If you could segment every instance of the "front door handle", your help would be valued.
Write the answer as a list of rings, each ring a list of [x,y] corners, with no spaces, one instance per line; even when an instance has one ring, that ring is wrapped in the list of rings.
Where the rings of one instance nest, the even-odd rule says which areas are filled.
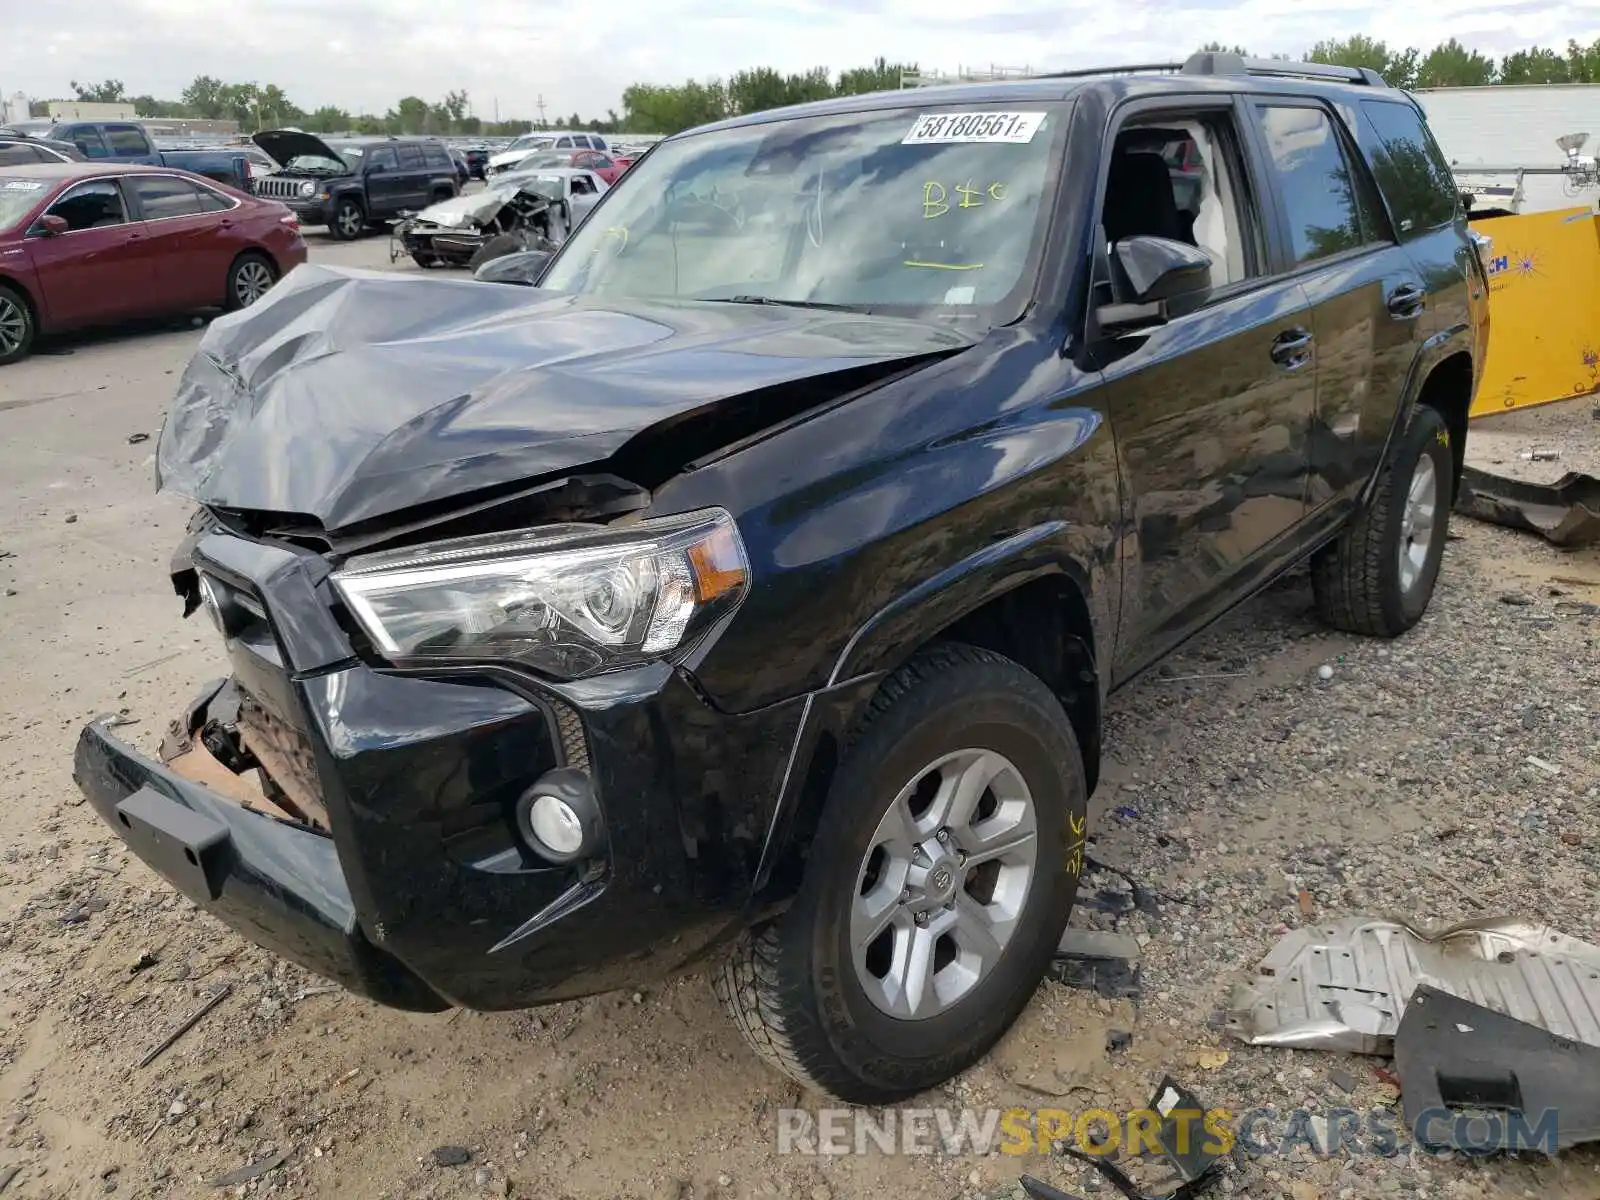
[[[1313,333],[1303,328],[1294,328],[1281,333],[1274,339],[1271,349],[1271,357],[1275,363],[1289,370],[1296,370],[1308,364],[1311,360],[1311,349],[1313,341]]]
[[[1411,284],[1407,284],[1399,287],[1389,294],[1385,305],[1393,318],[1403,320],[1414,319],[1422,314],[1425,308],[1426,295],[1422,288]]]

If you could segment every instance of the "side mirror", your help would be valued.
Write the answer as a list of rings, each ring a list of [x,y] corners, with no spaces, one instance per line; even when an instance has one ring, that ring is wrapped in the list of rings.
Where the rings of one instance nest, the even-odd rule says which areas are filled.
[[[1112,255],[1113,293],[1118,302],[1100,307],[1096,315],[1102,331],[1117,332],[1164,322],[1198,310],[1210,299],[1213,257],[1204,249],[1171,239],[1141,235],[1124,239],[1115,244]]]
[[[39,218],[38,227],[44,236],[56,236],[70,231],[70,223],[63,217],[53,214],[45,214]]]
[[[527,250],[514,252],[491,259],[479,266],[474,272],[474,278],[481,281],[520,285],[531,287],[535,285],[553,256],[553,252],[542,250]]]

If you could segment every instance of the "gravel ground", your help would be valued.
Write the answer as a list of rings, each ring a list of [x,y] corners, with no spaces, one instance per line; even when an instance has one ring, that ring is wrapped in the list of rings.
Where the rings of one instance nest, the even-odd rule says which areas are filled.
[[[125,709],[130,738],[152,748],[166,719],[222,661],[207,628],[180,622],[162,570],[187,514],[179,503],[148,494],[151,445],[128,437],[151,432],[196,334],[163,328],[122,341],[89,340],[6,371],[0,430],[0,734],[0,1194],[19,1197],[276,1195],[375,1197],[920,1198],[1009,1197],[1022,1169],[1087,1196],[1113,1193],[1058,1156],[811,1157],[776,1153],[777,1109],[823,1105],[759,1065],[715,1006],[704,971],[647,989],[518,1014],[413,1016],[374,1008],[251,946],[171,892],[92,817],[69,781],[71,747],[83,719]],[[1151,912],[1111,912],[1127,884],[1113,873],[1088,875],[1074,923],[1130,933],[1143,944],[1144,996],[1139,1005],[1047,983],[1013,1034],[983,1063],[914,1107],[1142,1107],[1167,1073],[1229,1110],[1392,1106],[1379,1059],[1244,1046],[1217,1027],[1229,993],[1287,928],[1329,915],[1395,913],[1426,922],[1513,913],[1598,941],[1600,554],[1560,554],[1531,537],[1457,520],[1434,606],[1421,627],[1393,644],[1330,635],[1315,622],[1304,576],[1281,581],[1112,701],[1092,854],[1158,896]],[[1600,1197],[1600,1155],[1577,1150],[1555,1160],[1316,1156],[1302,1148],[1283,1156],[1233,1159],[1214,1194],[1296,1200],[1376,1197]],[[147,1068],[138,1059],[224,984],[228,998]],[[384,266],[382,242],[316,247],[319,260]],[[257,1179],[213,1187],[221,1174],[281,1159]],[[1560,435],[1560,412],[1540,416],[1540,444]],[[1133,1035],[1122,1049],[1106,1049],[1113,1030]]]

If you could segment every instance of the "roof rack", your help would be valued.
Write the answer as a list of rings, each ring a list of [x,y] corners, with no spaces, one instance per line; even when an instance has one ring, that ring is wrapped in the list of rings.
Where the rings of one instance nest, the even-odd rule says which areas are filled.
[[[1215,52],[1200,52],[1191,56],[1182,66],[1181,73],[1195,75],[1251,75],[1330,80],[1379,87],[1389,86],[1382,76],[1370,68],[1270,59],[1248,59],[1236,54]]]

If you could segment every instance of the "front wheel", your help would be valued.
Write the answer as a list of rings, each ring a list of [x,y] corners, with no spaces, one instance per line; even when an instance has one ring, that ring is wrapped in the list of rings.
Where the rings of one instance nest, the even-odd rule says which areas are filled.
[[[36,327],[31,307],[21,294],[0,283],[0,366],[25,358],[30,351],[35,337]]]
[[[715,981],[717,993],[757,1054],[795,1079],[851,1103],[889,1104],[939,1084],[977,1062],[1021,1014],[1046,970],[1073,904],[1084,851],[1087,791],[1079,747],[1060,702],[1042,681],[1000,654],[949,643],[921,653],[883,685],[839,769],[819,821],[800,894],[782,917],[752,932],[732,953]]]
[[[1426,610],[1438,580],[1453,497],[1454,464],[1449,430],[1439,411],[1421,405],[1414,412],[1381,475],[1370,504],[1333,544],[1318,552],[1312,562],[1312,583],[1319,613],[1326,623],[1345,632],[1393,638],[1415,626]]]
[[[332,235],[339,240],[353,240],[361,236],[366,226],[366,217],[361,207],[355,200],[345,199],[338,202],[329,228]]]

